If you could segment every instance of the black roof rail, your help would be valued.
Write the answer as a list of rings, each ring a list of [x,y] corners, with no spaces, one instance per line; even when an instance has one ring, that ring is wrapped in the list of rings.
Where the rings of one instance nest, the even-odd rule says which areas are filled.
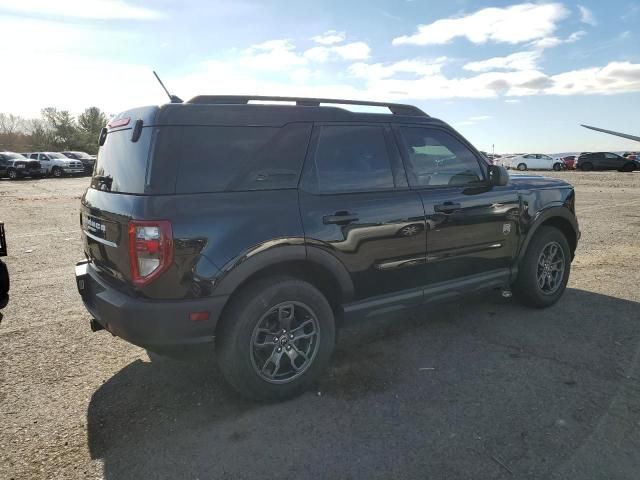
[[[262,101],[270,101],[293,102],[299,106],[320,106],[320,104],[331,104],[354,105],[382,107],[388,108],[392,114],[398,115],[417,116],[429,117],[427,114],[417,107],[411,105],[382,102],[318,98],[271,96],[254,96],[232,95],[199,95],[187,101],[188,104],[248,104],[251,100]]]

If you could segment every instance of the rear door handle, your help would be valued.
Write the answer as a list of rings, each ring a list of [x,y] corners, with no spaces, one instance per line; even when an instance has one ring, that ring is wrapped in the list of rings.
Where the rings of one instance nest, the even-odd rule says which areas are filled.
[[[344,211],[340,211],[342,212],[337,212],[333,215],[327,215],[323,217],[323,224],[332,224],[345,225],[354,222],[358,221],[359,219],[357,214]]]
[[[462,207],[460,203],[449,202],[445,202],[442,204],[436,205],[434,206],[434,210],[435,212],[446,213],[451,213],[457,210],[460,210]]]

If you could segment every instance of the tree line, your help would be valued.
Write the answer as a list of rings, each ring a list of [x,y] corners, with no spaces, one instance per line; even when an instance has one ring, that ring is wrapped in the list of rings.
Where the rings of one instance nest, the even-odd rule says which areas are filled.
[[[40,118],[32,119],[26,119],[17,115],[0,113],[0,151],[28,152],[33,151],[58,151],[73,150],[84,151],[91,154],[97,153],[98,147],[97,142],[100,130],[107,124],[108,118],[98,107],[89,107],[75,118],[69,111],[49,107],[42,109]]]

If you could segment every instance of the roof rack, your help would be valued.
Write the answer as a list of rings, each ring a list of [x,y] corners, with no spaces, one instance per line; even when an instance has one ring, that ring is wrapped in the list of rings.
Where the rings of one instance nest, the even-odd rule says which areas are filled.
[[[331,104],[354,105],[385,107],[389,109],[391,113],[396,115],[419,116],[428,117],[428,115],[420,109],[412,105],[380,102],[349,100],[317,98],[293,97],[271,96],[214,95],[199,95],[187,101],[188,104],[248,104],[251,100],[262,101],[270,101],[293,102],[299,106],[320,106],[320,104]]]

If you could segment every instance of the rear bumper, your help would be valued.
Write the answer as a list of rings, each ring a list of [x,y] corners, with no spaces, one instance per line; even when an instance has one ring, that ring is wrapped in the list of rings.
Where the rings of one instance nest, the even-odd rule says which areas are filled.
[[[88,262],[79,262],[76,266],[76,281],[79,292],[86,308],[99,324],[112,334],[141,347],[156,351],[171,350],[212,342],[214,337],[216,324],[228,297],[213,297],[201,299],[173,300],[149,300],[132,297],[116,289],[99,278],[93,267]],[[204,321],[190,321],[189,316],[191,312],[209,311],[209,319]]]

